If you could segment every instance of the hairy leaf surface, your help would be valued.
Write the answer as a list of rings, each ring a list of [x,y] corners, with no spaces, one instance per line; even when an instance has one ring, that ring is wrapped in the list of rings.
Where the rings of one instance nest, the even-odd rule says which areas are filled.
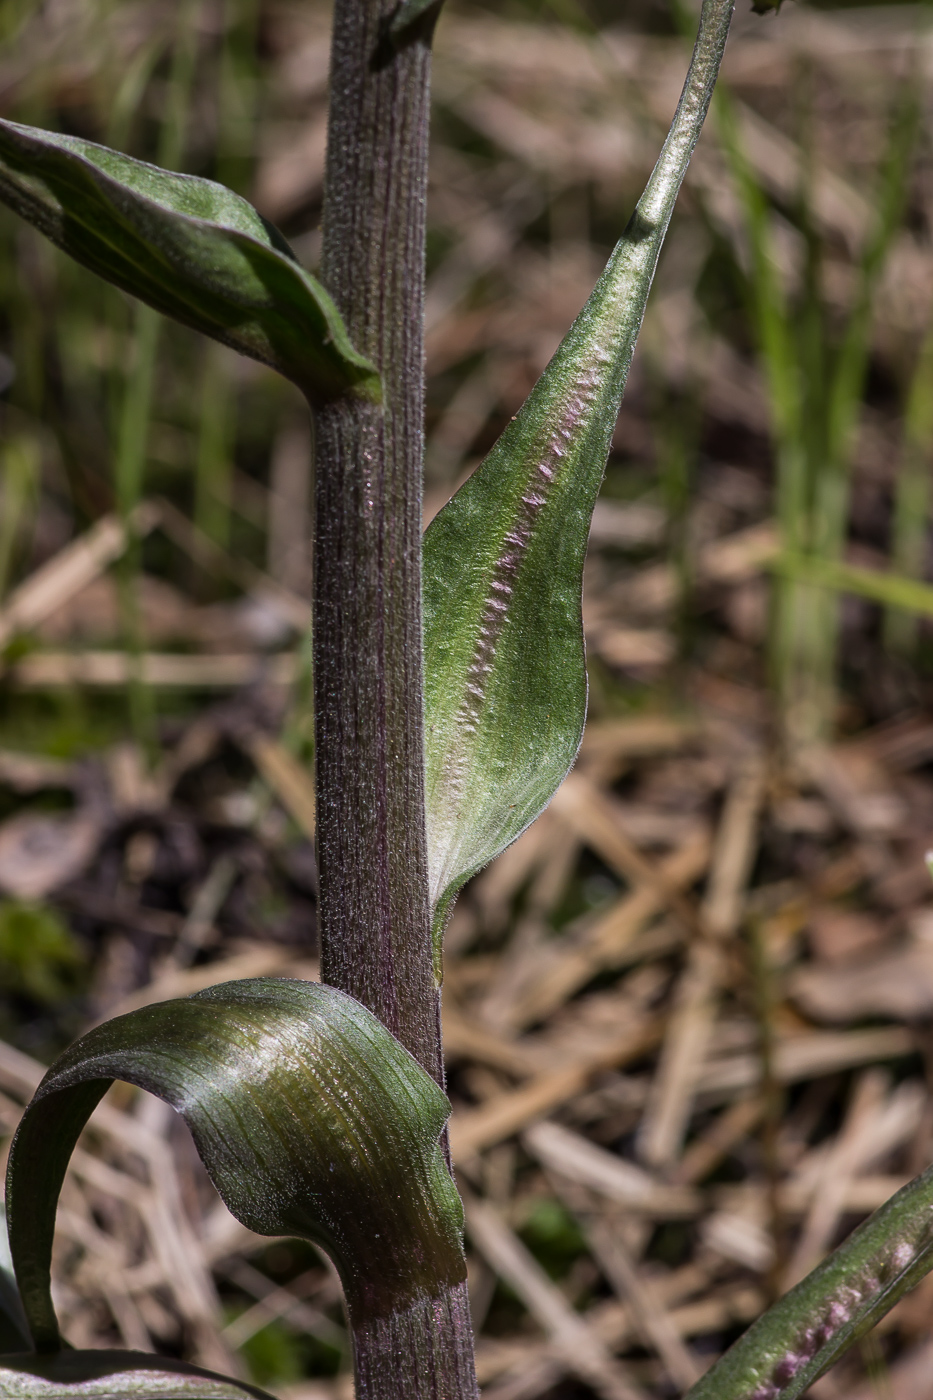
[[[332,1256],[340,1272],[354,1323],[393,1312],[466,1277],[461,1239],[462,1209],[437,1141],[450,1110],[446,1096],[369,1010],[336,989],[300,981],[257,979],[214,986],[191,997],[143,1008],[97,1027],[64,1053],[49,1070],[27,1109],[11,1148],[7,1184],[10,1245],[19,1287],[36,1349],[54,1350],[61,1344],[48,1286],[56,1201],[75,1140],[113,1079],[125,1080],[165,1099],[185,1118],[210,1176],[234,1216],[260,1235],[290,1234],[314,1240]]]
[[[273,1400],[268,1394],[254,1386],[214,1374],[183,1362],[150,1354],[124,1351],[77,1351],[65,1350],[51,1355],[24,1354],[0,1357],[0,1395],[6,1400]]]
[[[280,370],[314,400],[329,399],[350,389],[377,398],[381,388],[375,368],[354,350],[334,304],[322,286],[300,266],[285,240],[248,202],[213,181],[170,172],[80,139],[0,120],[0,198],[78,262],[163,313]]]
[[[685,1400],[797,1400],[859,1338],[868,1331],[933,1268],[933,1171],[932,1167],[903,1188],[850,1235],[849,1239],[799,1284],[771,1307],[689,1391]]]
[[[698,40],[680,104],[657,165],[625,233],[592,294],[529,397],[483,463],[431,523],[425,537],[424,578],[426,697],[426,780],[430,874],[438,936],[453,897],[465,880],[518,836],[546,805],[571,765],[582,737],[587,691],[581,612],[582,570],[590,522],[650,286],[674,203],[707,109],[731,18],[732,0],[705,0]]]

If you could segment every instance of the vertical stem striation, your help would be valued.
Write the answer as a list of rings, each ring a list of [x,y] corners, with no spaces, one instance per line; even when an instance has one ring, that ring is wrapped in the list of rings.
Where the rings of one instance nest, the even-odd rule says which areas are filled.
[[[380,406],[347,397],[317,410],[314,654],[320,930],[323,980],[353,995],[373,1011],[436,1080],[443,1085],[438,989],[432,966],[425,827],[421,587],[421,494],[423,443],[423,294],[431,19],[416,21],[395,51],[386,32],[396,0],[335,0],[322,273],[356,348],[378,365],[385,395]],[[473,1400],[477,1395],[465,1281],[438,1286],[437,1294],[387,1316],[351,1322],[359,1400]]]
[[[396,52],[389,45],[386,31],[394,0],[337,0],[334,22],[322,272],[357,349],[374,361],[383,376],[384,402],[380,407],[347,398],[318,410],[314,627],[314,651],[322,976],[369,1007],[433,1076],[443,1083],[437,990],[432,972],[425,835],[420,551],[423,436],[423,283],[431,26],[421,25]]]
[[[468,1290],[465,1281],[450,1288],[440,1297],[419,1303],[354,1329],[354,1357],[357,1400],[470,1400],[477,1396]]]

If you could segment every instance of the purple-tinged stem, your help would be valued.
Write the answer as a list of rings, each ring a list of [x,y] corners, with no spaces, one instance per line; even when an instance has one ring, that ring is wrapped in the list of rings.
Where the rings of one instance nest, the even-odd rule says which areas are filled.
[[[394,47],[388,32],[396,0],[336,0],[334,23],[321,275],[346,323],[352,342],[381,372],[384,398],[380,406],[349,397],[317,410],[314,642],[320,936],[323,980],[353,995],[375,1013],[438,1082],[444,1084],[438,989],[433,972],[425,835],[421,591],[421,512],[424,380],[423,303],[431,17],[417,19]],[[477,1396],[465,1268],[461,1282],[439,1284],[436,1294],[384,1317],[351,1320],[358,1400],[473,1400]]]
[[[354,345],[380,368],[384,389],[382,406],[347,397],[317,411],[314,651],[322,976],[369,1007],[439,1082],[444,1081],[438,1027],[438,994],[432,970],[424,808],[420,539],[423,441],[423,284],[430,53],[428,32],[414,33],[398,52],[390,47],[385,29],[395,6],[390,0],[336,0],[332,54],[330,119],[324,203],[322,279],[338,305]]]

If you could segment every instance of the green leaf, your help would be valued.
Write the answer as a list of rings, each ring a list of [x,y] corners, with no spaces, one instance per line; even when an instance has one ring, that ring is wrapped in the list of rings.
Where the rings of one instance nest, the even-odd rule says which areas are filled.
[[[0,120],[0,198],[77,261],[155,309],[279,370],[316,402],[350,391],[378,399],[381,387],[375,368],[354,350],[334,304],[322,286],[300,266],[281,234],[240,197],[212,181],[169,172],[81,139]]]
[[[933,1267],[933,1171],[932,1167],[902,1189],[851,1234],[848,1240],[797,1286],[770,1308],[689,1391],[685,1400],[796,1400],[859,1338],[869,1330]]]
[[[731,0],[705,0],[696,48],[673,124],[649,183],[598,284],[525,404],[475,473],[431,523],[423,542],[426,694],[426,780],[429,858],[437,944],[453,897],[464,881],[518,836],[543,809],[569,769],[582,737],[587,690],[581,612],[582,570],[590,522],[651,282],[679,188],[708,107],[731,18]]]
[[[54,1063],[27,1109],[11,1148],[7,1184],[10,1245],[20,1291],[37,1351],[54,1350],[61,1344],[48,1285],[56,1201],[74,1142],[111,1082],[119,1077],[170,1102],[185,1119],[220,1196],[240,1221],[262,1235],[290,1234],[313,1240],[330,1254],[340,1272],[354,1326],[429,1298],[466,1276],[461,1237],[462,1208],[437,1140],[450,1110],[444,1093],[376,1018],[356,1001],[335,989],[301,981],[258,979],[219,985],[185,999],[157,1004],[115,1019],[89,1032]]]
[[[267,1393],[255,1387],[173,1359],[150,1354],[124,1351],[77,1351],[65,1350],[50,1356],[31,1353],[0,1358],[0,1394],[7,1400],[248,1400],[273,1400]]]

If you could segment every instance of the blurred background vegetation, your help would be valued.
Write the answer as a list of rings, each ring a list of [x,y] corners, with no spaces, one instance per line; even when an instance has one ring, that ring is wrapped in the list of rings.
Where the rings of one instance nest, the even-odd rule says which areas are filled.
[[[933,834],[933,606],[929,519],[933,451],[932,12],[929,5],[796,5],[759,17],[740,4],[720,86],[664,251],[593,527],[584,601],[592,717],[578,771],[544,819],[464,894],[452,925],[446,1020],[460,1172],[474,1194],[469,1233],[481,1379],[495,1399],[678,1394],[760,1308],[933,1154],[928,1093],[933,1005],[933,903],[922,855]],[[92,1020],[235,975],[316,975],[308,649],[312,432],[297,392],[267,370],[166,321],[92,277],[0,209],[0,1137],[7,1138],[43,1063]],[[655,159],[685,72],[691,6],[600,0],[449,0],[438,27],[428,255],[426,517],[444,503],[518,407],[592,287]],[[311,0],[3,0],[0,10],[0,113],[229,184],[280,226],[307,267],[317,265],[326,122],[329,7]],[[346,1342],[333,1272],[309,1246],[258,1242],[219,1208],[169,1115],[121,1090],[78,1157],[63,1200],[57,1298],[74,1344],[155,1347],[249,1376],[296,1400],[347,1395]],[[933,1386],[932,1293],[922,1290],[814,1395],[920,1397]]]

